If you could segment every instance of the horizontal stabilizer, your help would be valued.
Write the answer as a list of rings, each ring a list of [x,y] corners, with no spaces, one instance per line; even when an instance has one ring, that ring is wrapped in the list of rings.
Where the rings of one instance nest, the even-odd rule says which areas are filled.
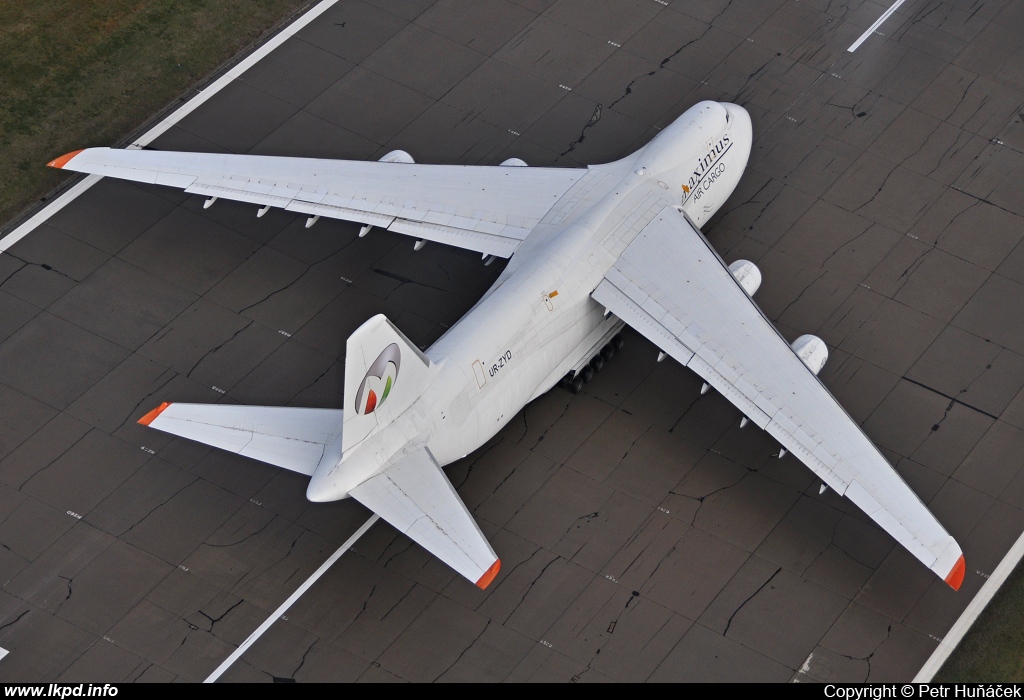
[[[392,466],[353,489],[350,495],[483,590],[498,573],[501,563],[470,513],[428,449],[424,447],[403,456]]]
[[[139,420],[140,424],[310,476],[324,458],[340,460],[343,411],[338,409],[325,409],[207,404],[164,403]]]

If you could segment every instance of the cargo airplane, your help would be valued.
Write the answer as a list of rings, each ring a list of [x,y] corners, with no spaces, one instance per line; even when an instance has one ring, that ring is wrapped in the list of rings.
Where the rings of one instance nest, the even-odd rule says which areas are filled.
[[[310,476],[307,499],[320,502],[353,497],[482,589],[496,577],[501,562],[441,468],[484,445],[528,403],[560,383],[575,392],[621,344],[620,330],[627,324],[671,358],[694,371],[742,412],[741,424],[754,423],[820,477],[822,486],[850,499],[920,561],[957,590],[966,568],[960,547],[817,378],[829,352],[821,339],[806,335],[789,344],[751,299],[762,279],[756,266],[745,260],[726,265],[699,230],[734,191],[747,164],[752,144],[751,120],[738,105],[706,101],[691,107],[643,148],[616,162],[575,169],[532,167],[515,158],[496,166],[424,165],[398,150],[375,162],[91,148],[55,159],[51,167],[173,187],[207,197],[206,206],[221,198],[258,204],[260,217],[272,206],[308,216],[307,227],[323,216],[361,223],[360,237],[375,227],[414,237],[416,249],[431,241],[476,251],[485,259],[512,258],[491,288],[464,317],[423,353],[382,314],[369,319],[347,339],[343,408],[329,409],[164,403],[143,417],[139,423]]]

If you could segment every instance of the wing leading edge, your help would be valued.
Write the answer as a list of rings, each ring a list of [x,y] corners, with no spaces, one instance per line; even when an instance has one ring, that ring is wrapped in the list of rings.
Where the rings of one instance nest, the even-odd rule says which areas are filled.
[[[305,158],[90,148],[63,156],[48,163],[52,167],[146,183],[176,187],[190,193],[268,206],[316,217],[322,216],[357,222],[506,259],[566,191],[586,173],[586,169],[442,165],[334,160]]]
[[[776,329],[746,294],[697,228],[673,207],[666,207],[629,245],[591,296],[683,365],[693,370],[818,475],[830,488],[851,500],[925,565],[958,590],[966,568],[960,547],[812,372],[806,368]]]

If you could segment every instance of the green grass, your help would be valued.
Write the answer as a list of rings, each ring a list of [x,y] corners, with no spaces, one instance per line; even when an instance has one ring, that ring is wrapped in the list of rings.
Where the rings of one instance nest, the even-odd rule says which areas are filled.
[[[948,660],[934,677],[934,682],[1024,682],[1024,570],[1018,566]]]
[[[48,161],[68,151],[91,146],[115,144],[280,21],[310,2],[307,0],[10,0],[0,2],[0,223],[9,220],[60,182],[62,174],[44,166]]]

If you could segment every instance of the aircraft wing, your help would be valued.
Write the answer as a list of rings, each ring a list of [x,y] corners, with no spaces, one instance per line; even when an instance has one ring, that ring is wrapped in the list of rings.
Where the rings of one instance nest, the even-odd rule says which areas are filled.
[[[459,496],[427,448],[422,447],[405,455],[382,471],[351,490],[350,495],[465,577],[482,589],[488,586],[500,570],[500,561]]]
[[[895,539],[956,590],[966,571],[962,550],[813,373],[805,365],[742,288],[696,226],[673,207],[665,207],[626,248],[591,296],[683,365],[688,366],[797,457],[831,488],[854,502]]]
[[[186,192],[279,208],[308,215],[349,220],[506,259],[566,191],[588,171],[580,169],[486,166],[431,165],[407,163],[351,161],[285,157],[90,148],[51,161],[50,167],[181,188]]]
[[[141,424],[306,475],[312,475],[324,456],[340,458],[343,411],[338,409],[324,409],[207,404],[163,403],[137,422]]]

